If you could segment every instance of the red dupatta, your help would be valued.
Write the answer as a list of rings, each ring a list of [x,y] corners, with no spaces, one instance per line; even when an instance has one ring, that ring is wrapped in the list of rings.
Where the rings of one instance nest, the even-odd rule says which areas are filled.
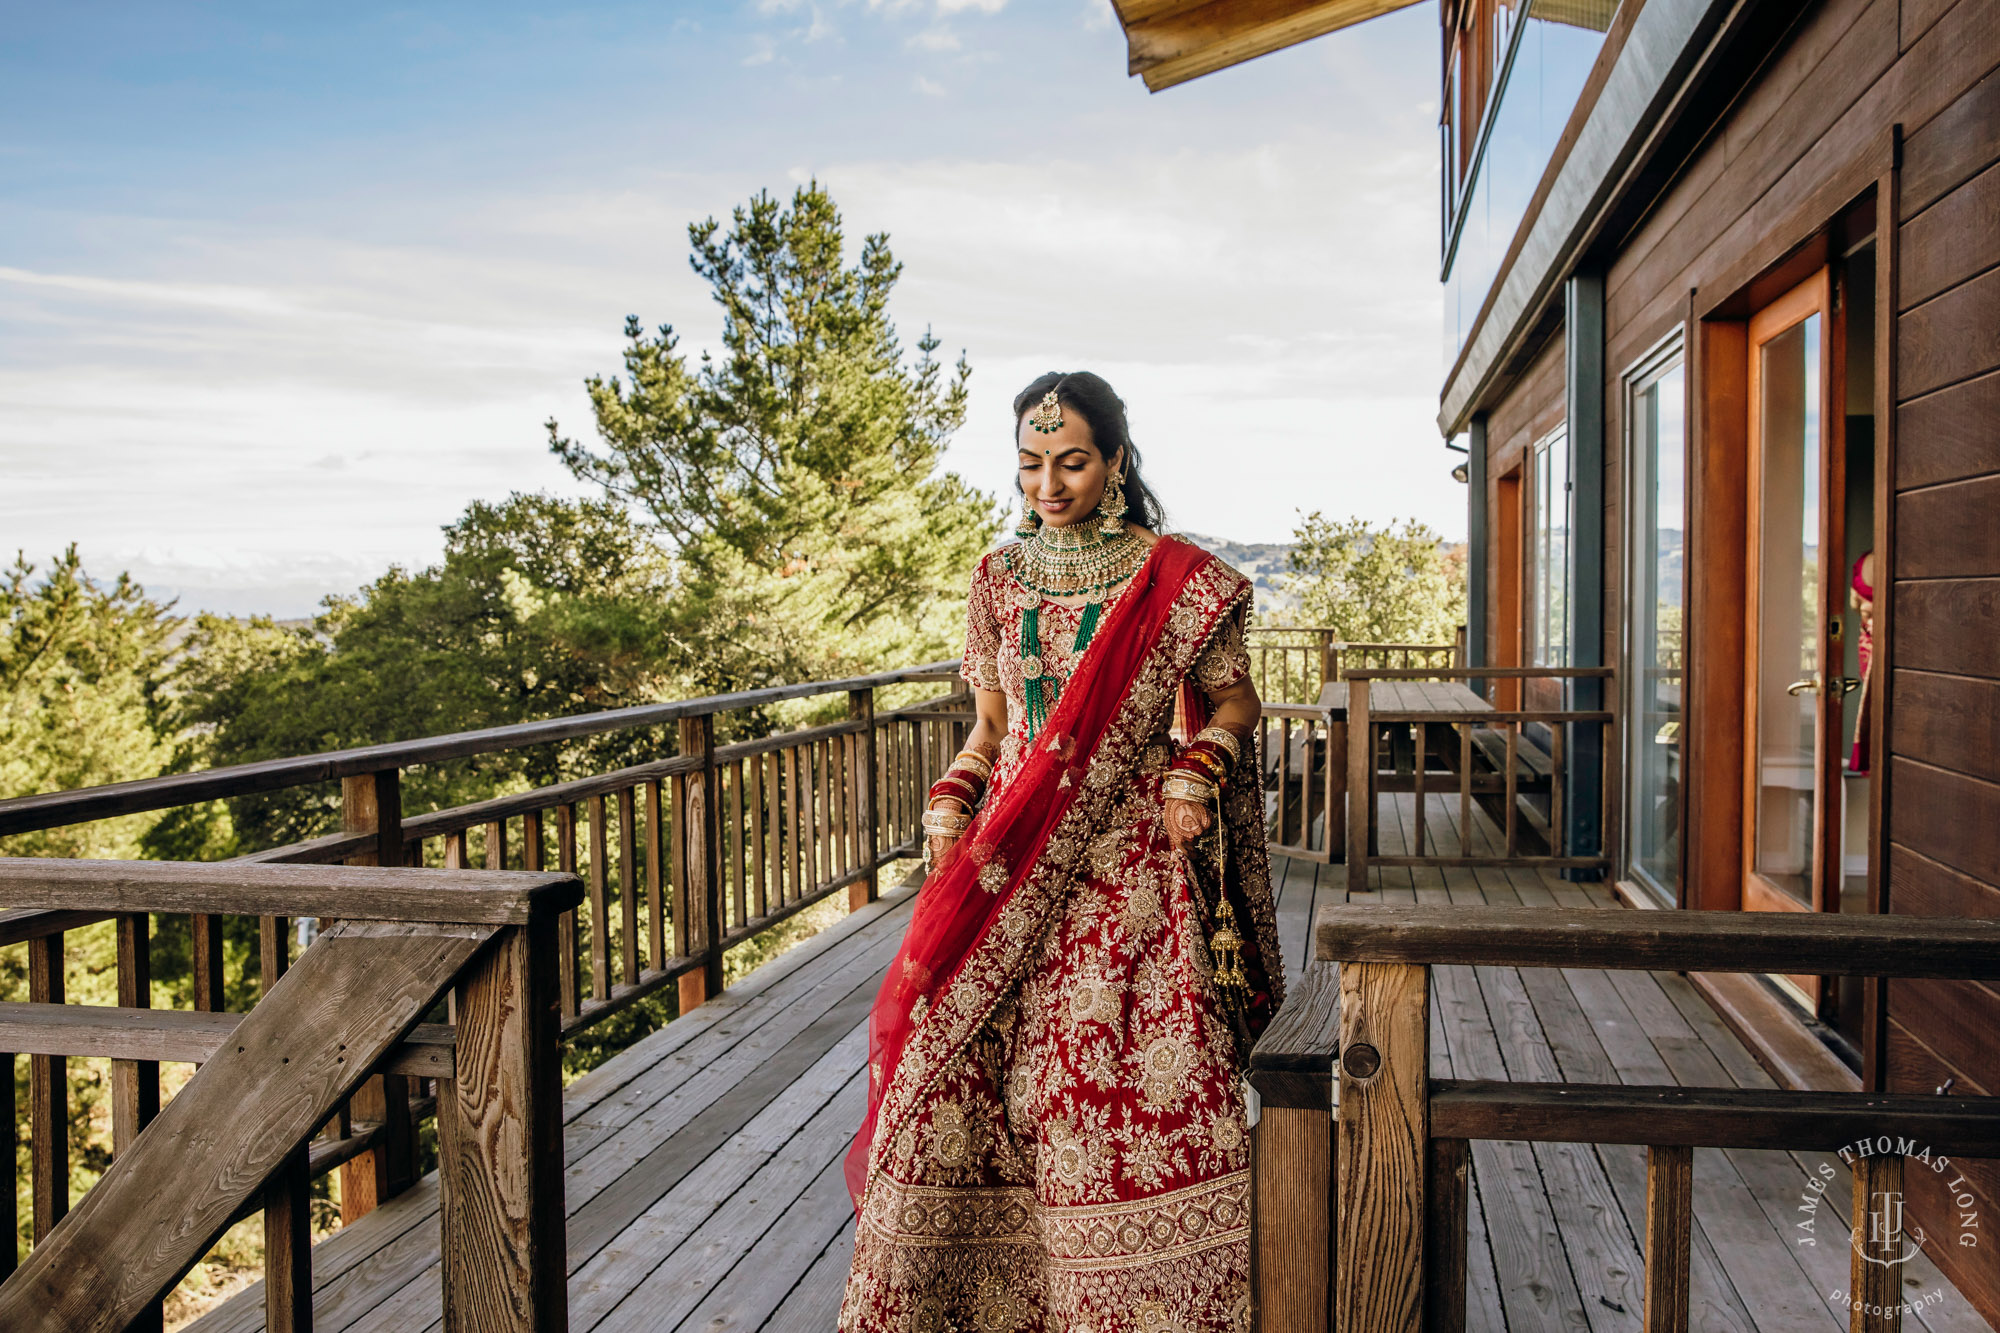
[[[1049,720],[1001,791],[977,813],[971,826],[944,855],[922,887],[910,925],[871,1011],[869,1107],[843,1169],[858,1214],[884,1105],[897,1080],[906,1048],[927,1016],[967,998],[951,991],[1029,877],[1039,870],[1064,883],[1083,849],[1066,838],[1066,866],[1044,865],[1052,835],[1090,783],[1100,781],[1089,769],[1149,657],[1158,648],[1179,595],[1210,556],[1184,540],[1161,538],[1083,656]],[[921,1088],[907,1085],[897,1114],[906,1113]],[[975,993],[971,1002],[989,1008],[999,996]],[[967,985],[989,984],[986,978],[969,978]],[[1161,712],[1173,705],[1171,694],[1162,701]]]

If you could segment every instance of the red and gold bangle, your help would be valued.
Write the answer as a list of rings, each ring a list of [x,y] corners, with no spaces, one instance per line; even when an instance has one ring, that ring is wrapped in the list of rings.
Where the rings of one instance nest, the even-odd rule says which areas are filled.
[[[986,783],[961,770],[952,770],[936,781],[929,790],[929,798],[933,801],[942,796],[962,801],[968,809],[976,807],[983,795]]]
[[[1197,768],[1205,772],[1213,779],[1219,781],[1225,778],[1228,772],[1228,765],[1220,755],[1208,748],[1185,750],[1175,761],[1175,767],[1184,768]]]
[[[1169,773],[1182,773],[1221,786],[1228,776],[1229,765],[1225,755],[1213,744],[1204,742],[1198,745],[1192,745],[1183,750],[1169,767]]]
[[[1236,764],[1235,758],[1229,750],[1213,740],[1197,738],[1186,747],[1183,753],[1202,755],[1210,758],[1225,772],[1233,770]]]

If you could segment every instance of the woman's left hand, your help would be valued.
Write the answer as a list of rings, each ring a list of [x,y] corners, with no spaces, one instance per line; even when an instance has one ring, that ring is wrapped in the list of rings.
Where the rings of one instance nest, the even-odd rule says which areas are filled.
[[[1205,803],[1178,798],[1166,798],[1163,821],[1169,841],[1175,849],[1184,852],[1208,829],[1212,821],[1212,814]]]

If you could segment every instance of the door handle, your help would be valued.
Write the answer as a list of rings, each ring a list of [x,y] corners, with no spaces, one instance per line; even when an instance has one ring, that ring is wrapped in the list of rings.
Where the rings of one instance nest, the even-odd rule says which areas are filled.
[[[1838,677],[1834,682],[1840,694],[1845,695],[1853,692],[1859,689],[1863,682],[1858,678],[1852,678]]]
[[[1810,678],[1794,682],[1787,687],[1787,694],[1796,696],[1809,692],[1818,692],[1821,687],[1817,678]]]

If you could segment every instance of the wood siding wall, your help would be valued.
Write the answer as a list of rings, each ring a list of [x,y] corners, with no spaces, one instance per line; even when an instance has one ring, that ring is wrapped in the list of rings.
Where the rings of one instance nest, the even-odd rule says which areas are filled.
[[[1894,550],[1889,566],[1891,610],[1887,898],[1891,910],[1906,914],[2000,918],[2000,674],[2000,161],[2000,73],[1989,73],[1920,125],[1907,127],[1899,181],[1895,345]],[[1951,1081],[1954,1090],[2000,1096],[2000,992],[1976,983],[1893,981],[1888,986],[1887,1083],[1894,1091],[1931,1091]],[[1987,1235],[1979,1251],[1957,1251],[1945,1270],[1980,1300],[1989,1319],[2000,1313],[2000,1258]],[[1939,1177],[1916,1171],[1908,1188],[1921,1220],[1956,1242],[1958,1215]],[[2000,1161],[1960,1164],[1985,1214],[2000,1211]],[[1986,51],[1991,58],[1993,5],[1961,0],[1956,8],[1984,8],[1989,22]]]
[[[1895,432],[1876,432],[1894,471],[1882,654],[1890,666],[1887,751],[1874,765],[1885,791],[1885,824],[1879,842],[1888,911],[2000,918],[2000,911],[2000,621],[2000,61],[2000,5],[1988,0],[1818,0],[1734,100],[1638,226],[1607,248],[1606,661],[1620,662],[1624,608],[1624,372],[1676,327],[1684,330],[1691,395],[1689,590],[1696,597],[1702,546],[1741,544],[1742,498],[1720,502],[1742,470],[1741,403],[1703,361],[1741,347],[1738,319],[1824,261],[1829,226],[1891,174],[1896,130],[1902,135],[1897,235],[1877,238],[1879,255],[1894,249],[1894,319],[1883,322],[1893,356]],[[1885,1081],[1892,1091],[2000,1091],[2000,991],[1970,983],[1903,983],[1887,990]],[[1707,731],[1738,736],[1736,752],[1691,758],[1690,821],[1714,805],[1709,841],[1728,841],[1724,805],[1741,818],[1741,628],[1709,639],[1709,663],[1735,683],[1689,681],[1691,746]],[[1490,497],[1524,448],[1562,418],[1562,349],[1559,337],[1498,400],[1487,405]],[[1962,1164],[1987,1218],[1981,1249],[1938,1246],[1935,1257],[1988,1319],[2000,1327],[2000,1248],[1991,1243],[1992,1216],[2000,1213],[2000,1161]],[[1704,848],[1704,831],[1691,827],[1686,860],[1702,907],[1740,873],[1740,848]],[[1911,1198],[1925,1229],[1956,1243],[1958,1230],[1935,1176],[1911,1172]],[[1690,650],[1700,671],[1703,606],[1690,606]],[[1491,616],[1505,605],[1494,560]],[[1717,589],[1714,616],[1741,603]],[[1736,716],[1700,718],[1704,699]],[[1727,401],[1704,414],[1701,394]],[[1699,790],[1720,779],[1735,789]]]

